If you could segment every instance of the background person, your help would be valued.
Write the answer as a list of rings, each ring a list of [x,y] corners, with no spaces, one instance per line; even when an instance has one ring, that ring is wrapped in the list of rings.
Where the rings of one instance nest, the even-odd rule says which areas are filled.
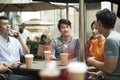
[[[25,24],[23,22],[20,26],[19,24],[19,31],[24,42],[26,45],[26,43],[28,36],[28,30],[25,29]]]

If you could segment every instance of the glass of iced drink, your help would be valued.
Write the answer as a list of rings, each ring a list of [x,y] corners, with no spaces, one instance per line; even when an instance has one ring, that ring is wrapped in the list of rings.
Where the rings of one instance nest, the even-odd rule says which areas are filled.
[[[68,71],[69,73],[68,78],[69,76],[69,80],[85,80],[85,75],[87,68],[85,63],[83,62],[70,62],[67,66]]]
[[[60,72],[58,68],[57,70],[57,66],[55,61],[51,61],[47,63],[47,67],[44,69],[40,71],[40,76],[41,80],[59,80],[59,78]]]

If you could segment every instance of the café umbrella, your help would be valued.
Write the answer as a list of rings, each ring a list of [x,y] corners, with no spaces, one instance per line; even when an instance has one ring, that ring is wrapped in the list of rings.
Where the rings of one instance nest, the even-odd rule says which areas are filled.
[[[5,12],[11,12],[24,11],[37,11],[48,10],[59,9],[63,9],[66,7],[63,5],[56,5],[49,2],[45,2],[39,1],[41,2],[36,2],[22,3],[0,3],[0,12],[4,11]]]

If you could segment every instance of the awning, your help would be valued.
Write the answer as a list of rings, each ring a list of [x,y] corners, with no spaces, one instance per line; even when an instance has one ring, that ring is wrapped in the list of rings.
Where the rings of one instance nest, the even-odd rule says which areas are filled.
[[[35,1],[41,1],[52,2],[56,2],[69,3],[79,3],[79,0],[32,0]],[[104,1],[109,1],[113,3],[120,4],[120,0],[84,0],[85,3],[94,3]]]
[[[63,5],[56,5],[49,2],[43,2],[39,1],[41,2],[37,2],[23,3],[0,3],[0,12],[5,11],[6,12],[13,11],[11,12],[24,11],[36,11],[49,10],[58,9],[62,9],[67,8]]]

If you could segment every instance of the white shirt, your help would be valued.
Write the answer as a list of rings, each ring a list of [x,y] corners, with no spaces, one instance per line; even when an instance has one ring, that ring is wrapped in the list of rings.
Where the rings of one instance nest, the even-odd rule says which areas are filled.
[[[21,35],[22,38],[25,44],[26,44],[27,39],[28,35],[28,31],[25,29],[24,29],[22,34]]]
[[[4,39],[0,34],[0,63],[6,63],[11,64],[18,60],[20,60],[20,54],[24,55],[22,47],[18,40],[13,37],[9,37],[8,40]]]

